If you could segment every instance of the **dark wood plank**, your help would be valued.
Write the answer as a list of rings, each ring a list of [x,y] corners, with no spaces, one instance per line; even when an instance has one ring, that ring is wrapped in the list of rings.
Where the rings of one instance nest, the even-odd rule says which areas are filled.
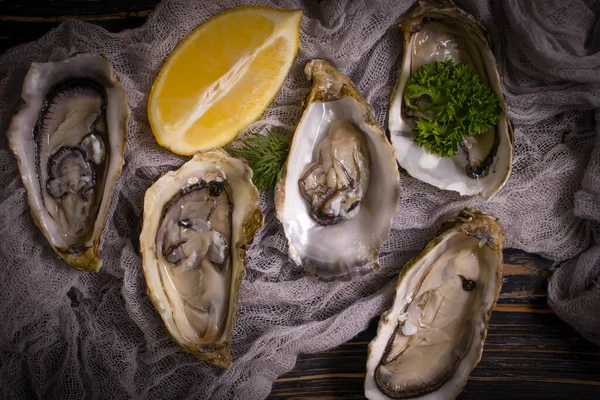
[[[504,269],[504,275],[511,278],[504,280],[502,294],[503,297],[525,297],[535,295],[545,295],[546,291],[546,280],[551,276],[550,269],[553,263],[551,261],[536,255],[531,255],[518,250],[508,249],[504,251],[504,258],[505,262]]]
[[[66,1],[32,1],[25,3],[21,1],[0,1],[0,54],[19,44],[35,40],[65,20],[74,19],[94,23],[112,32],[138,27],[142,25],[160,0],[107,0],[99,1],[87,0]]]
[[[0,2],[0,16],[32,16],[45,17],[51,19],[60,16],[77,16],[77,17],[89,15],[116,15],[135,12],[143,12],[147,13],[159,4],[161,0],[54,0],[48,1],[42,0],[25,2],[21,0],[4,0]]]
[[[557,317],[546,304],[545,289],[552,261],[517,250],[504,250],[504,282],[500,298],[493,312],[481,362],[472,372],[466,387],[458,398],[465,399],[495,399],[518,398],[527,399],[539,396],[558,399],[565,398],[583,399],[600,398],[600,348],[587,341]],[[310,398],[327,398],[362,399],[368,343],[376,336],[378,317],[372,320],[368,328],[352,340],[325,353],[300,355],[294,369],[281,377],[274,383],[270,398],[275,399]]]
[[[36,22],[25,22],[6,20],[2,20],[0,16],[0,54],[17,45],[35,40],[52,29],[60,24],[64,20],[51,20],[47,22],[43,19]],[[146,20],[146,16],[130,17],[119,19],[98,19],[83,17],[78,19],[97,24],[110,32],[117,32],[126,29],[131,29],[141,26]]]
[[[561,321],[548,309],[544,307],[532,312],[522,312],[518,310],[503,312],[501,303],[493,313],[481,362],[473,371],[464,390],[459,398],[468,399],[481,399],[532,398],[537,395],[547,398],[592,398],[600,395],[600,348],[591,345]],[[349,342],[327,352],[300,356],[294,370],[282,376],[274,383],[270,398],[275,399],[328,396],[332,398],[363,398],[363,388],[368,344],[375,335],[378,321],[377,317],[371,323],[368,329]]]

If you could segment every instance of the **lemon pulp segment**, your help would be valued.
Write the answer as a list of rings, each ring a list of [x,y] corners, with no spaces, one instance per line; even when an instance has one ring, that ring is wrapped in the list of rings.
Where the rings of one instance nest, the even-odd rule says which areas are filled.
[[[260,117],[281,86],[293,62],[298,46],[301,11],[285,11],[259,7],[243,7],[224,12],[210,19],[196,29],[179,44],[165,63],[156,80],[149,99],[148,112],[153,132],[159,143],[179,154],[192,154],[199,150],[206,150],[224,145],[235,139],[246,126]]]

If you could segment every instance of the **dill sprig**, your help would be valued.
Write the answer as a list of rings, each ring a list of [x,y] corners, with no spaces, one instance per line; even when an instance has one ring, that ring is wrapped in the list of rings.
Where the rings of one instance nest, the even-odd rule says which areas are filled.
[[[259,133],[252,133],[242,140],[242,146],[228,149],[233,156],[245,158],[253,172],[253,182],[259,190],[266,191],[275,186],[283,166],[287,158],[289,150],[289,142],[286,136],[277,130],[268,130],[266,136]]]

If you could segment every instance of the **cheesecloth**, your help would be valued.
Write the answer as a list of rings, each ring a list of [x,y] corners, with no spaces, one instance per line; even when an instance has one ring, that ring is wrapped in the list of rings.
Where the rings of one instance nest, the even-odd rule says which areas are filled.
[[[282,90],[261,119],[249,128],[255,132],[272,125],[291,133],[301,114],[300,103],[310,86],[302,71],[308,59],[325,58],[351,77],[374,108],[379,121],[387,127],[387,108],[402,54],[402,34],[393,24],[414,1],[391,0],[302,2],[291,0],[253,1],[231,0],[219,2],[175,0],[162,3],[141,28],[113,34],[87,22],[67,21],[36,41],[11,49],[0,57],[0,206],[0,358],[0,398],[91,398],[191,399],[220,398],[266,398],[276,377],[292,369],[299,353],[324,351],[349,340],[391,304],[395,282],[402,265],[431,239],[442,220],[466,206],[483,209],[499,217],[506,234],[505,246],[543,255],[561,264],[549,282],[549,302],[558,315],[591,340],[600,343],[600,141],[596,141],[600,117],[600,2],[589,0],[556,0],[536,1],[462,0],[457,4],[480,19],[489,30],[515,130],[515,153],[512,176],[504,189],[489,202],[438,189],[402,174],[401,208],[394,220],[391,236],[381,249],[382,270],[351,282],[323,283],[307,277],[287,258],[287,245],[274,214],[272,193],[262,194],[261,205],[267,221],[248,254],[248,274],[242,286],[232,352],[234,363],[229,371],[218,370],[184,352],[171,340],[147,296],[138,248],[138,227],[144,192],[159,173],[178,167],[186,160],[158,146],[149,127],[146,111],[148,91],[168,53],[196,26],[219,11],[246,3],[303,9],[300,50]],[[15,159],[8,148],[5,132],[19,102],[22,80],[31,62],[59,60],[82,51],[101,53],[111,61],[127,92],[132,114],[125,167],[114,194],[102,249],[104,266],[98,274],[76,272],[57,258],[32,220]]]

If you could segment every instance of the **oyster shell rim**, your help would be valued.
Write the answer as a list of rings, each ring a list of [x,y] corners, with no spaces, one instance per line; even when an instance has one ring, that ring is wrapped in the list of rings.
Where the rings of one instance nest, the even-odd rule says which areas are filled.
[[[140,242],[139,250],[142,261],[142,267],[147,293],[153,307],[161,321],[163,327],[174,343],[200,360],[205,361],[219,368],[228,369],[232,364],[230,352],[233,338],[233,333],[238,314],[239,304],[239,293],[242,282],[246,275],[246,253],[252,244],[255,236],[264,224],[264,216],[260,208],[260,194],[252,181],[253,172],[246,161],[242,158],[231,156],[225,149],[215,149],[197,153],[178,168],[168,172],[156,178],[144,194],[143,208],[139,238]],[[239,171],[241,177],[247,180],[255,196],[255,207],[253,211],[246,215],[240,226],[240,243],[236,252],[240,268],[238,273],[232,277],[229,288],[233,291],[228,309],[232,316],[227,321],[222,333],[217,341],[206,348],[207,351],[200,351],[197,345],[186,345],[178,340],[171,324],[167,324],[162,314],[160,301],[153,286],[148,284],[150,278],[144,248],[154,249],[155,235],[150,236],[151,246],[147,245],[144,233],[147,209],[146,204],[146,198],[154,193],[153,187],[156,191],[160,186],[155,186],[164,179],[173,178],[188,163],[201,160],[207,156],[211,156],[228,158],[241,163],[243,170]]]
[[[363,107],[365,124],[386,143],[388,163],[395,166],[392,170],[397,186],[395,206],[389,222],[389,230],[385,239],[387,239],[391,230],[391,219],[398,214],[400,207],[399,203],[401,186],[400,173],[394,153],[394,149],[387,136],[384,129],[378,122],[373,109],[360,92],[352,80],[326,60],[317,58],[307,62],[304,69],[305,74],[312,84],[311,89],[302,102],[301,106],[303,110],[298,123],[289,139],[291,152],[298,127],[310,109],[310,105],[315,102],[329,103],[350,97]],[[280,173],[275,189],[274,201],[277,219],[284,228],[284,234],[289,247],[288,253],[292,261],[303,269],[305,273],[322,281],[331,281],[348,280],[356,276],[362,276],[381,268],[379,261],[379,256],[381,244],[376,248],[372,248],[368,257],[361,268],[357,269],[354,274],[334,275],[327,277],[312,273],[306,269],[305,264],[296,258],[296,251],[292,245],[281,216],[284,206],[286,194],[285,188],[290,158],[289,154]],[[337,79],[324,79],[333,77]]]
[[[26,190],[28,205],[34,222],[56,254],[71,267],[82,272],[98,272],[102,265],[100,250],[112,206],[112,195],[125,163],[125,155],[128,148],[129,122],[131,114],[131,110],[127,101],[127,94],[108,58],[100,54],[89,52],[77,52],[62,60],[42,62],[32,62],[24,78],[20,95],[20,103],[10,121],[6,134],[9,146],[17,161],[22,183]],[[33,107],[31,93],[37,91],[43,100],[48,93],[39,93],[34,81],[45,69],[68,68],[69,64],[86,61],[92,63],[99,63],[97,70],[102,72],[104,78],[110,85],[107,89],[115,90],[121,104],[121,119],[114,123],[123,130],[122,151],[117,155],[110,152],[111,158],[119,155],[120,162],[117,161],[113,179],[106,180],[97,215],[105,214],[94,220],[94,225],[100,224],[98,230],[94,229],[90,238],[91,245],[85,247],[85,251],[78,253],[71,253],[55,244],[45,228],[38,211],[34,211],[35,195],[38,191],[38,186],[29,179],[23,179],[23,169],[28,157],[17,140],[23,140],[20,125],[21,120],[26,119],[28,111]],[[97,81],[97,77],[73,74],[68,77],[84,77]],[[106,192],[110,192],[106,205],[103,205]],[[107,83],[99,82],[105,87]]]
[[[408,58],[406,50],[410,42],[410,37],[420,25],[415,19],[426,13],[454,13],[465,19],[471,24],[470,28],[477,30],[481,37],[484,47],[488,54],[498,80],[498,91],[492,89],[499,98],[506,126],[507,151],[508,163],[502,179],[495,189],[490,190],[488,195],[483,195],[484,188],[477,193],[464,193],[454,189],[447,189],[421,179],[409,173],[407,168],[401,164],[399,159],[397,159],[399,165],[412,177],[441,190],[454,191],[463,196],[477,195],[486,200],[493,198],[507,183],[512,171],[512,163],[514,156],[514,133],[512,123],[508,115],[510,108],[506,100],[506,94],[502,88],[503,76],[498,70],[496,58],[492,50],[492,43],[488,32],[483,23],[469,13],[457,6],[455,0],[417,0],[396,22],[403,34],[403,53],[401,65],[396,77],[396,81],[390,99],[388,118],[388,127],[391,140],[392,132],[391,126],[394,114],[392,110],[397,97],[402,104],[402,93],[400,93],[401,76]],[[491,169],[496,161],[492,161]],[[476,179],[486,179],[482,177]]]
[[[375,382],[374,373],[385,351],[385,347],[378,355],[377,363],[373,368],[370,363],[376,350],[378,335],[385,325],[395,323],[389,320],[390,315],[394,309],[399,288],[407,273],[411,269],[424,257],[455,231],[485,241],[485,245],[498,254],[498,267],[495,274],[496,284],[493,295],[494,299],[489,308],[484,315],[484,326],[480,333],[481,340],[476,344],[478,348],[466,375],[456,382],[455,390],[449,398],[453,398],[459,395],[465,386],[472,371],[481,360],[490,319],[499,297],[503,283],[503,240],[504,234],[497,218],[483,211],[470,208],[464,208],[455,216],[444,220],[435,237],[429,241],[423,249],[416,256],[412,258],[402,267],[395,285],[395,290],[391,305],[381,314],[377,327],[377,332],[368,345],[366,372],[364,384],[365,396],[370,399],[368,390],[372,386],[381,396],[376,398],[393,399],[382,392]],[[443,383],[440,388],[419,398],[427,398],[443,388],[452,379],[452,375],[450,380]]]
[[[312,83],[310,92],[304,98],[301,105],[302,113],[299,119],[300,122],[307,111],[310,104],[317,101],[326,102],[340,100],[345,97],[351,97],[363,104],[368,104],[353,82],[345,75],[340,72],[330,63],[323,59],[311,59],[305,66],[304,71],[306,76]],[[287,174],[289,156],[282,168],[279,178],[275,187],[275,205],[276,211],[283,206],[283,202],[285,198],[285,179]],[[322,69],[324,73],[331,75],[333,74],[342,76],[343,81],[339,88],[334,88],[331,86],[323,86],[325,83],[317,76],[321,73],[317,69]],[[381,132],[382,136],[387,140],[384,130],[379,126],[372,107],[365,107],[366,123]],[[295,129],[289,136],[290,150],[297,131]],[[395,160],[393,153],[392,156]]]

